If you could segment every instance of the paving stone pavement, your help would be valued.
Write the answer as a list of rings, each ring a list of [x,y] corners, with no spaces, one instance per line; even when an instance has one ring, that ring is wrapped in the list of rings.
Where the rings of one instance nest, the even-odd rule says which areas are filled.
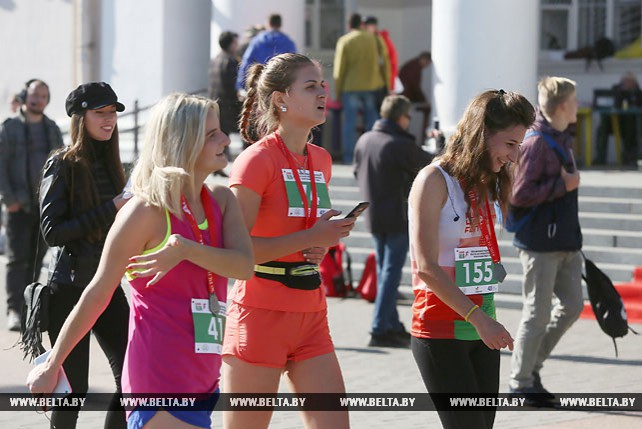
[[[542,371],[543,382],[552,392],[581,393],[642,393],[642,338],[630,335],[618,340],[620,358],[615,358],[611,340],[601,332],[594,320],[579,320],[562,339]],[[425,390],[410,351],[406,349],[367,348],[368,331],[373,305],[362,300],[329,298],[329,313],[331,330],[348,391],[354,393],[423,393]],[[505,411],[498,413],[495,428],[541,428],[556,429],[617,427],[622,428],[642,428],[642,413],[596,413],[561,411]],[[363,411],[350,413],[351,426],[356,429],[379,428],[436,428],[440,426],[436,412],[420,412]],[[0,392],[26,392],[24,381],[31,366],[22,360],[18,350],[12,347],[18,335],[6,330],[4,312],[0,318]],[[91,391],[108,392],[112,383],[107,362],[96,342],[92,339],[91,372]],[[0,411],[0,428],[26,428],[49,427],[45,417],[34,412]],[[520,315],[519,304],[514,297],[498,294],[498,318],[512,333],[516,332]],[[297,412],[278,412],[274,414],[270,428],[285,429],[303,427]],[[83,412],[79,419],[78,428],[102,428],[104,412]],[[501,352],[501,391],[506,393],[510,361],[510,352]],[[411,315],[409,301],[401,301],[399,307],[401,317],[408,325]],[[213,428],[221,428],[221,415],[215,412]],[[0,276],[4,270],[4,257],[0,257]],[[636,325],[637,330],[642,330],[642,325]]]
[[[569,393],[642,393],[642,336],[637,337],[631,334],[618,340],[619,358],[616,359],[611,339],[602,333],[595,321],[580,319],[564,336],[542,370],[543,383],[550,391]],[[362,300],[329,298],[330,326],[348,391],[352,393],[424,393],[425,389],[409,349],[373,349],[366,346],[373,305]],[[617,412],[531,411],[503,411],[498,413],[495,424],[498,429],[523,428],[567,429],[642,428],[642,413]],[[16,342],[18,334],[7,331],[5,311],[0,311],[0,393],[27,391],[24,382],[31,365],[23,361],[19,349],[10,347]],[[361,412],[350,413],[351,427],[357,429],[384,428],[439,428],[440,424],[436,412]],[[107,392],[113,389],[109,366],[96,341],[92,339],[90,389],[96,392]],[[0,428],[48,428],[48,422],[43,415],[25,411],[15,412],[1,410],[0,415]],[[521,304],[518,296],[498,293],[497,297],[498,305],[498,318],[514,336],[519,322]],[[607,172],[590,172],[582,177],[588,182],[636,187],[640,186],[640,172]],[[277,429],[302,428],[302,423],[296,412],[275,412],[270,427]],[[81,412],[77,428],[103,428],[104,412]],[[510,352],[501,352],[500,392],[506,392],[510,363]],[[406,301],[399,304],[400,316],[408,327],[411,318],[410,303]],[[0,255],[0,279],[4,279],[5,257]],[[215,412],[213,428],[221,428],[221,415]],[[5,294],[4,287],[0,287],[0,307],[4,309]],[[642,324],[632,326],[638,331],[642,331]]]

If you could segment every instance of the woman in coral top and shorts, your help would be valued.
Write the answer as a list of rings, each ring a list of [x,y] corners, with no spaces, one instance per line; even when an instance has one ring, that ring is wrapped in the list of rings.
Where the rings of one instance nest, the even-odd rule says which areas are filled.
[[[331,209],[328,188],[331,172],[331,157],[324,149],[308,142],[312,128],[325,121],[326,91],[320,68],[307,57],[296,54],[282,54],[271,59],[266,65],[258,64],[251,68],[247,77],[247,98],[244,104],[240,125],[242,136],[252,144],[235,160],[229,185],[237,197],[252,239],[256,263],[254,276],[248,281],[237,281],[231,294],[223,351],[223,384],[225,393],[277,393],[281,375],[285,373],[291,392],[300,393],[346,392],[329,331],[324,291],[320,286],[318,265],[327,247],[335,244],[353,228],[355,219],[329,219],[340,213]],[[224,414],[225,426],[229,428],[267,428],[273,411],[242,412],[230,410]],[[312,412],[303,410],[304,426],[342,428],[349,425],[347,412]],[[250,122],[259,140],[255,142],[248,129]]]
[[[499,90],[485,92],[475,97],[468,106],[444,154],[419,173],[412,187],[409,198],[410,248],[414,295],[411,348],[425,384],[437,408],[442,424],[445,428],[492,428],[496,410],[468,411],[440,409],[442,394],[481,394],[496,395],[499,387],[499,350],[506,347],[512,350],[513,339],[506,329],[495,320],[494,293],[505,276],[494,231],[495,219],[494,201],[505,214],[513,176],[508,166],[518,160],[519,146],[534,118],[534,110],[531,104],[519,94]]]

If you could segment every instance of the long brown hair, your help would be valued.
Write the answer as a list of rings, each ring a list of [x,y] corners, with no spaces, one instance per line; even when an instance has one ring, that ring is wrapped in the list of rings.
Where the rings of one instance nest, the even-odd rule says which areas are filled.
[[[71,142],[70,146],[62,150],[62,160],[66,165],[66,179],[70,189],[70,207],[78,207],[80,212],[85,212],[97,206],[101,203],[97,185],[91,169],[91,163],[95,156],[92,140],[86,131],[85,122],[85,112],[79,113],[74,113],[71,118],[71,124],[70,128]],[[106,143],[110,148],[106,162],[108,172],[113,184],[117,190],[123,189],[125,182],[125,173],[120,159],[118,129],[116,124],[111,137]],[[107,231],[100,228],[89,235],[90,241],[98,241],[106,236]]]
[[[512,186],[512,170],[505,167],[497,173],[493,172],[487,142],[490,137],[496,133],[518,125],[529,128],[535,120],[535,112],[533,106],[523,95],[513,92],[506,92],[502,90],[488,90],[478,95],[470,102],[457,126],[456,130],[446,147],[446,151],[439,159],[443,168],[461,183],[467,203],[470,208],[470,202],[468,194],[471,190],[477,193],[479,201],[485,201],[488,197],[499,202],[502,211],[505,215]]]
[[[315,65],[311,59],[301,54],[287,53],[273,57],[266,65],[260,64],[254,64],[247,73],[246,84],[247,96],[244,102],[239,122],[240,135],[249,143],[253,143],[268,134],[276,130],[279,123],[277,108],[272,101],[272,93],[276,91],[285,93],[296,79],[296,71],[305,65]]]

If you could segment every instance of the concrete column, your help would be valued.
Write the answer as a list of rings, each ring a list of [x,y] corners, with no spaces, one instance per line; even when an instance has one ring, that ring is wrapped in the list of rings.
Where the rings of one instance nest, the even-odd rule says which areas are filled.
[[[206,89],[208,76],[211,6],[210,0],[192,0],[188,1],[176,0],[115,0],[111,2],[102,2],[102,24],[103,45],[101,51],[101,78],[111,83],[128,108],[132,109],[134,100],[138,99],[141,107],[155,103],[162,96],[175,91],[194,92]]]
[[[491,0],[432,0],[432,50],[435,105],[433,109],[446,133],[453,131],[471,97],[484,90],[501,88],[522,93],[535,105],[536,100],[539,12],[539,1]]]
[[[221,51],[218,42],[219,35],[224,31],[232,31],[238,33],[242,42],[245,29],[254,25],[267,25],[269,15],[273,13],[281,14],[283,21],[282,31],[294,40],[299,53],[305,53],[305,27],[305,0],[281,0],[274,2],[263,0],[212,0],[211,39],[211,56],[213,57]]]

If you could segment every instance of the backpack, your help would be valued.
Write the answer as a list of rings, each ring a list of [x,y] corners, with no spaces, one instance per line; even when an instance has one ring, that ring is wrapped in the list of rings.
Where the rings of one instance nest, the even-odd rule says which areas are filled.
[[[616,357],[618,357],[618,352],[615,338],[623,337],[630,331],[637,335],[637,332],[628,326],[626,311],[620,296],[609,277],[605,274],[590,260],[582,253],[585,263],[585,268],[586,274],[581,276],[586,283],[590,302],[597,321],[601,329],[612,338],[615,349]]]
[[[370,302],[374,302],[376,298],[377,290],[376,257],[374,251],[368,255],[360,281],[356,291],[362,298]]]
[[[551,190],[544,203],[531,207],[517,207],[509,204],[509,211],[504,228],[509,232],[518,233],[530,220],[531,222],[534,214],[539,210],[549,210],[554,206],[548,201],[554,190],[554,186]],[[542,137],[549,147],[549,148],[553,150],[560,160],[563,165],[569,163],[568,157],[561,146],[549,135],[543,132],[535,131],[530,131],[525,135],[524,139],[537,135]]]
[[[339,244],[330,247],[319,266],[319,270],[326,296],[335,297],[346,297],[352,290],[352,282],[351,259],[344,243],[339,242]],[[344,255],[346,260],[346,270],[343,264]]]

